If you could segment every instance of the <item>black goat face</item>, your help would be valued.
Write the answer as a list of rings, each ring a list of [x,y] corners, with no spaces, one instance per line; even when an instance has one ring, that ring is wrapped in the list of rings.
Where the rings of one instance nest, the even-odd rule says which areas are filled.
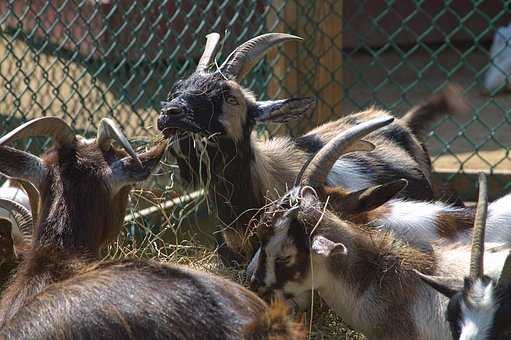
[[[223,78],[218,74],[195,73],[186,80],[178,81],[171,92],[167,101],[162,103],[161,113],[158,122],[158,128],[167,137],[174,134],[177,130],[181,130],[208,135],[217,134],[224,135],[226,134],[233,138],[239,138],[245,125],[247,113],[247,98],[239,85]]]
[[[315,98],[297,98],[268,101],[257,101],[251,92],[241,87],[236,81],[226,79],[218,72],[210,73],[196,72],[187,79],[176,83],[167,101],[162,103],[162,107],[158,123],[158,128],[167,138],[180,130],[208,135],[218,134],[226,136],[236,141],[240,141],[249,134],[256,121],[270,121],[281,123],[297,118],[312,111],[315,106]]]

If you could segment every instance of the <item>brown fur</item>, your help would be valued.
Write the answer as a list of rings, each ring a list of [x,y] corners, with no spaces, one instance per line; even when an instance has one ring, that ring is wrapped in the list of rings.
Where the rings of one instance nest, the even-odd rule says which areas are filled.
[[[101,263],[98,256],[100,249],[118,235],[125,212],[131,181],[113,192],[117,182],[110,182],[112,165],[125,155],[113,149],[106,153],[100,151],[96,144],[77,139],[73,145],[51,150],[42,157],[46,171],[41,187],[41,217],[34,231],[34,242],[0,300],[0,338],[52,338],[73,339],[78,337],[105,339],[119,338],[192,339],[200,338],[223,339],[285,339],[304,338],[300,326],[287,317],[286,311],[272,309],[253,293],[236,284],[211,275],[177,267],[137,260],[116,261]],[[132,158],[123,160],[122,174],[143,181],[160,159],[165,148],[158,146],[140,156],[144,168],[131,164]],[[0,146],[0,154],[6,149]]]
[[[286,310],[280,306],[270,307],[254,294],[233,282],[205,273],[193,271],[187,268],[137,260],[125,260],[97,264],[93,269],[76,275],[64,281],[49,286],[39,294],[0,331],[0,335],[9,338],[25,337],[34,338],[52,338],[73,339],[79,337],[101,339],[123,338],[178,339],[305,339],[303,327],[289,319]]]
[[[306,331],[305,330],[302,323],[295,322],[289,319],[288,307],[283,300],[277,300],[272,302],[268,309],[263,313],[253,322],[246,327],[243,332],[245,335],[246,339],[291,340],[305,338]]]
[[[378,339],[418,339],[423,330],[415,329],[414,308],[425,293],[425,287],[415,273],[416,270],[432,274],[437,272],[437,261],[432,249],[424,249],[416,247],[396,237],[392,231],[373,229],[357,222],[341,218],[329,209],[324,210],[320,195],[319,199],[306,190],[301,198],[299,213],[290,222],[288,231],[277,231],[280,233],[285,232],[287,237],[279,245],[272,245],[280,255],[273,255],[282,258],[283,254],[294,253],[293,259],[286,268],[280,268],[275,261],[275,272],[276,282],[264,290],[282,289],[289,282],[306,287],[312,270],[318,278],[328,275],[326,279],[319,279],[317,288],[322,296],[331,292],[327,302],[334,305],[339,301],[348,304],[338,308],[345,311],[343,315],[349,324],[351,318],[354,326],[371,338]],[[266,247],[271,243],[270,239],[276,232],[274,228],[284,211],[275,206],[270,209],[267,219],[271,231],[263,241],[263,245],[255,278],[262,274],[258,280],[263,286],[266,261]],[[348,253],[334,253],[323,256],[315,254],[310,257],[311,242],[319,235],[334,243],[341,243]],[[297,250],[293,252],[283,251],[288,243]],[[366,221],[372,211],[368,211],[358,217]],[[343,289],[349,297],[342,297],[334,294],[341,294]],[[337,282],[339,288],[335,289],[332,281]],[[326,188],[330,195],[336,191]],[[312,262],[316,269],[309,269]]]
[[[461,232],[470,230],[473,228],[475,213],[474,209],[467,208],[461,212],[452,212],[448,214],[444,213],[440,213],[437,219],[437,229],[438,233],[442,238],[454,240]]]
[[[25,255],[17,273],[3,294],[0,303],[0,325],[10,318],[36,294],[50,284],[68,278],[92,259],[96,259],[100,249],[108,242],[116,237],[121,227],[125,212],[130,185],[121,188],[118,193],[112,194],[106,178],[109,173],[109,165],[127,155],[113,148],[105,153],[101,152],[95,142],[89,143],[78,137],[74,144],[51,150],[42,156],[42,161],[46,169],[45,176],[39,184],[41,207],[41,215],[34,231],[32,248]],[[142,179],[149,175],[147,168],[152,169],[158,163],[165,148],[163,144],[153,148],[140,156],[145,168],[137,170]],[[0,162],[0,171],[15,178],[19,173],[30,169],[23,170],[23,161],[14,166]],[[0,159],[8,163],[20,155],[24,158],[22,153],[6,147],[0,147]],[[134,161],[129,157],[125,171],[130,171],[130,163]]]

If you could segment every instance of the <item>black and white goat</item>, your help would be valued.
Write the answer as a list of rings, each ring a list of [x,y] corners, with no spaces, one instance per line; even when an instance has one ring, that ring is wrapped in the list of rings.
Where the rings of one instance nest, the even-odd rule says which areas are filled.
[[[508,255],[500,276],[499,280],[495,280],[485,275],[483,270],[485,243],[486,204],[481,204],[476,219],[478,225],[474,228],[474,236],[473,247],[471,256],[470,275],[463,280],[420,274],[424,281],[436,290],[450,299],[446,314],[446,318],[450,325],[451,332],[454,339],[477,340],[488,340],[507,339],[511,338],[511,251]],[[485,202],[487,198],[485,178],[481,175],[480,184],[479,202]]]
[[[209,194],[217,204],[217,212],[227,246],[236,253],[243,253],[247,236],[247,226],[254,215],[265,203],[265,198],[275,199],[290,187],[302,164],[337,134],[359,123],[373,119],[394,119],[389,112],[372,108],[360,113],[350,115],[323,125],[298,138],[278,137],[265,141],[258,140],[252,132],[256,122],[274,122],[281,123],[310,113],[315,108],[314,98],[298,98],[264,101],[257,101],[253,94],[241,86],[240,82],[271,47],[285,42],[300,41],[299,37],[278,33],[265,34],[249,40],[234,50],[220,67],[211,71],[209,67],[217,49],[219,34],[213,33],[207,36],[206,48],[195,72],[186,79],[176,82],[167,101],[162,103],[162,109],[157,126],[165,136],[172,136],[183,131],[209,136],[205,152],[210,164],[204,162],[193,138],[180,138],[179,150],[175,151],[182,176],[188,180],[207,178],[207,173],[211,174]],[[431,164],[424,142],[424,137],[431,123],[440,116],[462,110],[464,105],[457,90],[452,87],[414,107],[400,119],[396,119],[386,127],[366,137],[376,148],[370,152],[348,154],[338,160],[328,177],[328,183],[340,185],[353,191],[400,178],[408,179],[408,186],[399,195],[409,198],[428,200],[433,198],[431,183]]]
[[[28,181],[36,187],[40,194],[40,215],[35,224],[31,245],[24,255],[15,275],[0,299],[0,339],[74,339],[78,338],[97,339],[132,338],[175,339],[299,339],[303,337],[302,327],[290,319],[285,308],[278,304],[270,306],[250,291],[232,282],[207,274],[180,267],[139,260],[101,261],[99,250],[117,236],[122,224],[131,186],[147,178],[157,165],[166,147],[164,142],[140,154],[136,153],[118,127],[108,119],[102,120],[96,139],[88,140],[76,135],[68,125],[58,118],[44,117],[26,123],[0,139],[0,173],[12,178]],[[51,137],[55,146],[40,157],[5,146],[8,142],[22,138],[41,135]],[[114,140],[124,149],[119,149],[113,145]]]
[[[326,186],[325,179],[337,158],[343,154],[359,149],[357,141],[375,128],[369,123],[363,123],[333,139],[317,153],[310,163],[304,166],[297,180],[299,184],[268,209],[258,227],[262,246],[253,263],[252,287],[261,294],[282,296],[297,305],[310,301],[311,291],[317,290],[321,298],[352,327],[372,339],[450,339],[449,326],[444,317],[448,302],[447,298],[424,283],[417,271],[430,275],[445,276],[460,278],[467,274],[470,251],[470,245],[454,242],[430,242],[428,247],[420,247],[406,241],[392,229],[383,229],[347,219],[336,212],[340,207],[368,215],[393,197],[406,186],[406,180],[400,180],[358,191],[347,191],[343,188]],[[488,277],[498,279],[508,252],[498,248],[484,259]],[[491,247],[503,244],[487,244]]]

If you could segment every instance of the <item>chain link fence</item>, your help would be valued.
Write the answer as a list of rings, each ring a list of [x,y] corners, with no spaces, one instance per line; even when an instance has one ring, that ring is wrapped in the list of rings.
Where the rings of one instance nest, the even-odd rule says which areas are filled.
[[[435,167],[441,178],[454,181],[458,189],[467,191],[471,199],[474,185],[470,175],[481,170],[494,172],[494,194],[507,190],[507,176],[511,167],[508,148],[511,143],[509,132],[511,96],[505,93],[506,81],[488,94],[482,94],[485,71],[492,66],[507,76],[507,70],[490,59],[489,52],[496,30],[510,21],[510,4],[506,1],[368,1],[346,0],[200,1],[68,0],[0,0],[0,125],[3,133],[31,118],[48,115],[62,117],[82,133],[92,132],[100,118],[107,116],[115,118],[130,137],[149,138],[156,135],[155,123],[160,105],[174,81],[192,73],[203,48],[206,34],[213,31],[223,33],[223,58],[237,45],[256,35],[273,31],[292,33],[304,38],[303,44],[290,44],[270,53],[253,71],[244,84],[263,98],[312,95],[320,100],[315,114],[296,124],[280,128],[287,133],[296,134],[325,121],[374,105],[401,114],[421,99],[453,80],[463,86],[472,108],[470,114],[445,119],[436,126],[428,141]]]

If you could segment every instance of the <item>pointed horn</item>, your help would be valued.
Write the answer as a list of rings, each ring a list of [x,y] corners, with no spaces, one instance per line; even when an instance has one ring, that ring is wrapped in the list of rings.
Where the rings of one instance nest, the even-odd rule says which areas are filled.
[[[3,198],[0,198],[0,207],[7,210],[14,218],[24,239],[31,237],[33,229],[32,216],[29,210],[22,205],[15,201]]]
[[[394,117],[378,117],[357,125],[345,131],[328,142],[314,157],[310,162],[308,167],[300,171],[305,173],[308,168],[309,172],[303,177],[301,184],[313,187],[322,187],[325,183],[328,175],[336,161],[345,153],[357,151],[370,151],[374,149],[374,145],[360,139],[372,132],[393,122]]]
[[[205,48],[203,53],[197,65],[196,72],[201,72],[206,70],[215,54],[218,48],[218,44],[220,39],[220,34],[216,33],[211,33],[205,36],[207,40]]]
[[[499,281],[498,285],[503,286],[511,283],[511,251],[509,251],[504,264],[503,267],[502,271],[500,275]]]
[[[484,248],[485,230],[487,214],[487,181],[484,173],[480,173],[479,178],[479,194],[474,224],[472,241],[472,245],[469,277],[474,280],[480,278],[484,275],[483,259],[484,253]]]
[[[20,139],[39,136],[50,137],[52,138],[54,143],[58,146],[66,145],[72,143],[75,139],[75,135],[73,131],[66,122],[59,118],[55,117],[44,117],[40,118],[34,119],[20,126],[4,136],[0,140],[0,146]]]
[[[281,33],[267,33],[249,40],[238,47],[231,53],[220,67],[220,72],[228,76],[234,76],[237,80],[241,80],[264,55],[271,47],[291,40],[299,41],[303,40],[302,38],[292,35]]]
[[[98,129],[96,141],[100,149],[104,152],[110,150],[112,140],[118,142],[125,150],[136,162],[140,167],[143,167],[142,163],[126,137],[124,135],[118,125],[112,120],[107,118],[103,118],[100,123],[99,129]]]

